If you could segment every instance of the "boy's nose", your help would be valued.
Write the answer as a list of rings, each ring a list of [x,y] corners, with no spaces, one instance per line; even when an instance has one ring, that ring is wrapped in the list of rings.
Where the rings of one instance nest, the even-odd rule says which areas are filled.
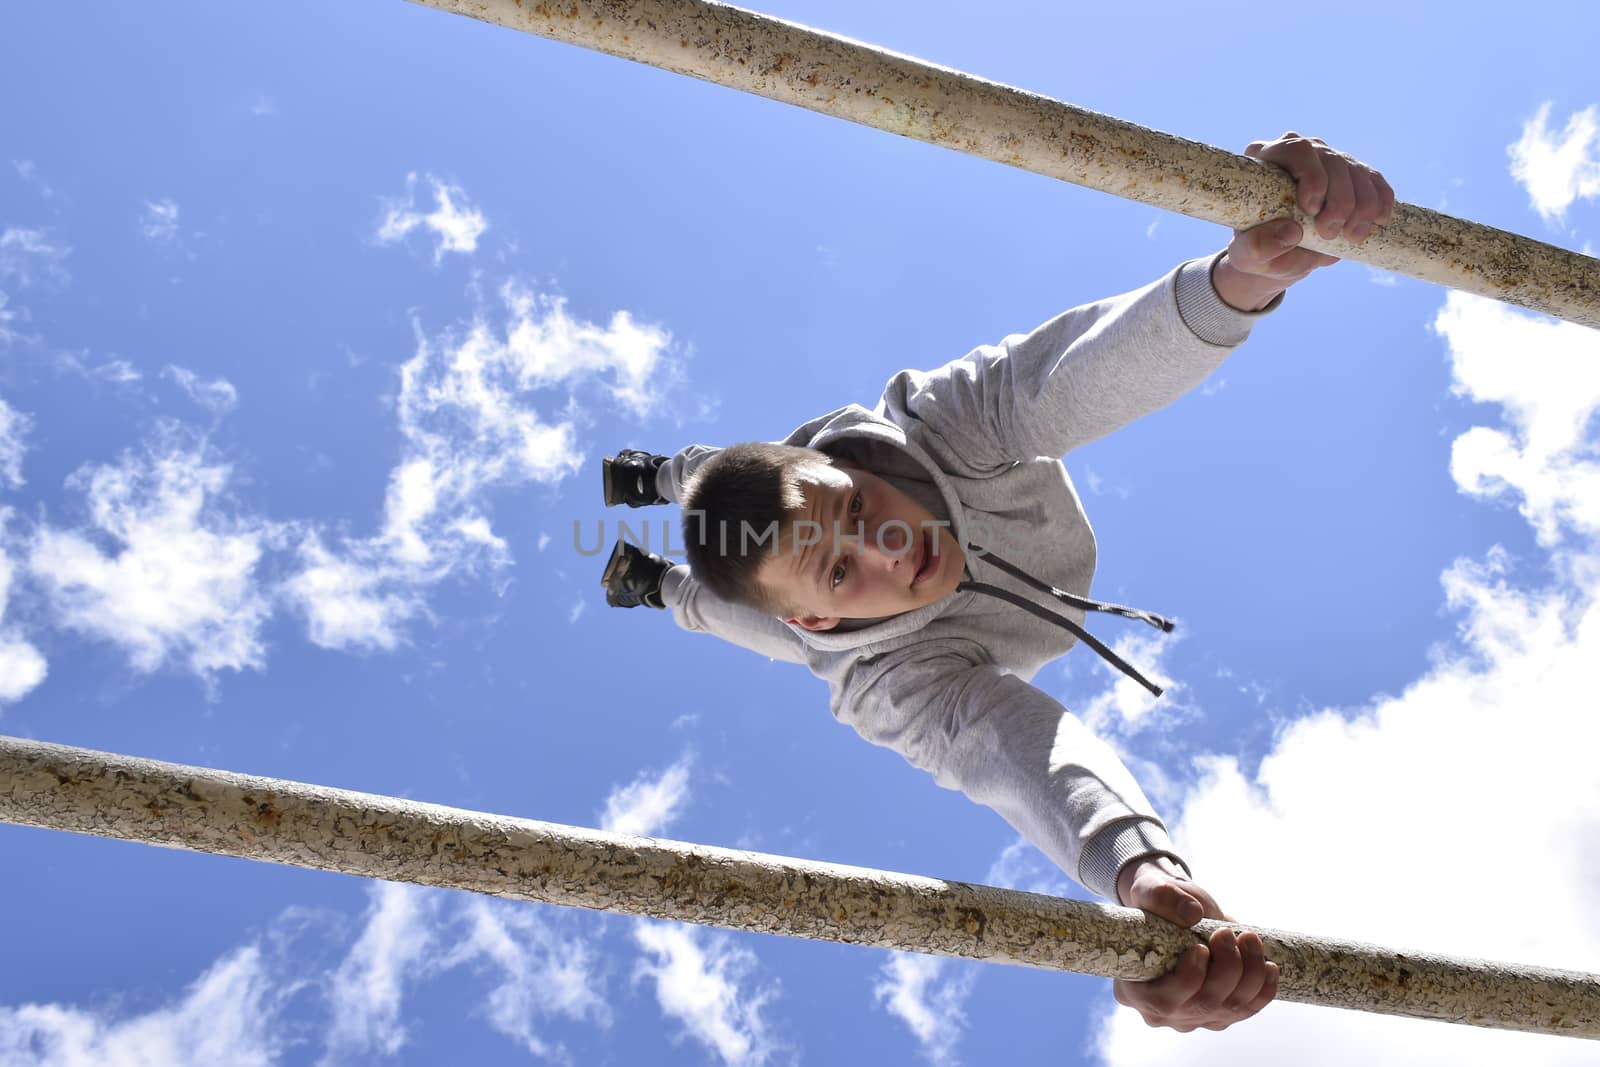
[[[868,537],[863,547],[863,556],[878,568],[890,573],[909,563],[909,544],[903,533],[897,534],[891,531],[885,531],[881,537]]]

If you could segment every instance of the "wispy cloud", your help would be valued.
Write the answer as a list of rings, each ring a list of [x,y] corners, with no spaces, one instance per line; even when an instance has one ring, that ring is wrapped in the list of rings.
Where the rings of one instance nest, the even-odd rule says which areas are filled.
[[[410,885],[374,882],[368,893],[368,907],[350,943],[302,943],[315,927],[283,917],[266,939],[227,952],[170,1005],[119,1017],[115,1007],[101,1011],[51,1003],[0,1007],[0,1063],[46,1067],[137,1067],[172,1064],[212,1064],[247,1067],[316,1061],[329,1067],[401,1057],[411,1039],[409,1002],[427,982],[447,976],[479,999],[472,1013],[531,1054],[563,1065],[578,1062],[562,1044],[545,1038],[536,1028],[541,1020],[558,1017],[608,1028],[615,1020],[605,996],[603,964],[595,940],[567,929],[584,920],[548,921],[533,906],[451,894]],[[331,973],[307,974],[305,965],[330,948],[343,951]],[[318,1041],[309,1024],[321,1017],[328,1021]],[[338,923],[323,926],[333,932],[346,928]]]
[[[786,1048],[772,1036],[762,1008],[777,995],[776,983],[759,988],[749,986],[759,964],[754,954],[735,945],[729,937],[685,925],[637,920],[633,932],[635,943],[648,955],[636,963],[632,981],[652,980],[662,1012],[682,1025],[682,1035],[702,1044],[726,1065],[761,1065],[782,1053]],[[693,755],[687,752],[661,773],[641,773],[632,783],[611,790],[599,819],[602,830],[656,837],[665,833],[682,813],[688,799]]]
[[[432,191],[435,205],[432,211],[423,213],[416,210],[417,174],[407,174],[405,196],[385,201],[384,211],[375,235],[380,244],[399,242],[419,228],[431,232],[434,243],[434,262],[439,264],[446,253],[470,254],[476,251],[478,240],[488,227],[488,221],[482,212],[473,206],[462,188],[428,175],[427,181]]]
[[[1001,852],[992,863],[985,877],[985,884],[1027,892],[1053,896],[1082,896],[1083,892],[1061,870],[1023,837],[1017,836]]]
[[[379,881],[371,890],[368,913],[360,936],[328,980],[327,996],[331,1009],[323,1064],[335,1064],[352,1055],[394,1056],[408,1040],[401,1008],[406,986],[426,975],[437,964],[437,896],[414,886]]]
[[[56,195],[56,191],[40,174],[36,163],[31,160],[12,160],[12,166],[20,179],[33,187],[42,199],[51,199]]]
[[[233,410],[238,405],[238,394],[234,386],[223,378],[204,382],[193,370],[170,364],[164,373],[176,383],[191,400],[214,415],[219,417]]]
[[[607,1027],[614,1022],[601,977],[602,962],[594,942],[577,934],[563,934],[530,906],[471,898],[463,904],[457,923],[466,929],[442,964],[447,967],[470,965],[492,969],[495,983],[483,998],[479,1009],[493,1028],[535,1056],[573,1063],[567,1049],[540,1036],[534,1025],[543,1018],[557,1016]]]
[[[328,649],[392,651],[405,641],[405,624],[426,610],[419,593],[402,569],[394,568],[360,542],[348,544],[339,556],[325,548],[321,533],[309,532],[298,548],[300,570],[284,583],[283,594],[306,616],[311,642]]]
[[[10,623],[6,617],[17,569],[9,550],[8,526],[12,516],[10,509],[0,508],[0,705],[21,699],[43,682],[47,673],[47,661],[38,648],[25,638],[20,628]]]
[[[16,410],[0,397],[0,487],[19,488],[25,483],[22,473],[22,460],[26,450],[24,439],[31,425],[31,417]]]
[[[1556,134],[1548,126],[1552,104],[1546,101],[1524,125],[1521,138],[1508,147],[1512,175],[1528,192],[1531,204],[1546,221],[1561,221],[1574,200],[1600,197],[1600,109],[1593,105],[1568,117],[1565,128]]]
[[[91,366],[86,352],[80,355],[68,352],[55,353],[55,361],[61,368],[91,381],[102,381],[117,385],[133,385],[143,380],[143,373],[127,359],[116,357]]]
[[[661,836],[682,813],[689,794],[689,774],[693,761],[693,753],[686,753],[659,775],[643,772],[632,783],[614,789],[606,800],[604,810],[599,819],[600,827],[606,831],[647,836]]]
[[[27,320],[28,314],[25,308],[12,305],[8,294],[0,290],[0,349],[8,348],[19,339],[18,324]]]
[[[147,239],[158,242],[170,242],[177,236],[179,228],[179,206],[176,201],[165,198],[154,201],[146,201],[139,223],[140,231]]]
[[[973,965],[925,955],[893,952],[885,963],[873,987],[874,1000],[909,1029],[917,1043],[921,1056],[935,1067],[955,1067],[960,1063],[957,1047],[966,1024],[964,1007],[971,993],[977,973]]]
[[[1475,401],[1499,405],[1504,426],[1476,426],[1453,442],[1451,472],[1460,490],[1475,497],[1514,499],[1544,546],[1552,546],[1572,535],[1600,537],[1600,449],[1589,435],[1600,406],[1600,345],[1596,331],[1568,323],[1539,318],[1489,300],[1452,291],[1433,323],[1434,331],[1448,341],[1452,356],[1453,392]]]
[[[24,289],[36,284],[43,278],[49,278],[59,283],[69,280],[65,262],[71,248],[52,242],[47,231],[43,229],[9,226],[0,232],[0,280],[11,279]]]
[[[390,474],[380,534],[367,538],[347,538],[335,545],[318,536],[303,542],[304,575],[291,580],[287,591],[313,622],[313,639],[333,647],[393,648],[401,640],[405,621],[419,613],[423,590],[457,573],[504,566],[511,559],[508,546],[493,530],[488,513],[494,492],[529,484],[553,485],[580,471],[584,459],[572,406],[585,390],[598,390],[606,402],[637,416],[649,412],[682,377],[669,334],[619,313],[604,327],[570,317],[561,300],[539,297],[519,284],[507,283],[500,292],[505,318],[497,327],[481,314],[463,328],[429,338],[419,327],[416,353],[401,368],[396,414],[403,441],[402,457]]]
[[[256,517],[230,513],[225,503],[231,468],[213,456],[203,442],[168,422],[141,452],[126,452],[117,463],[81,468],[67,483],[84,494],[89,515],[86,526],[70,530],[43,523],[35,534],[28,561],[30,573],[43,587],[57,617],[69,629],[119,645],[136,671],[149,672],[173,662],[210,681],[217,671],[262,667],[265,658],[260,629],[271,609],[260,589],[257,565],[268,542],[277,535],[272,525]]]
[[[683,1027],[679,1037],[696,1041],[730,1067],[758,1067],[793,1051],[775,1036],[762,1010],[780,994],[777,980],[755,988],[751,984],[759,963],[753,953],[736,945],[728,934],[683,925],[641,920],[634,926],[634,941],[648,956],[637,961],[632,981],[652,980],[660,1011]]]
[[[227,1064],[231,1067],[266,1067],[279,1062],[287,1047],[281,1021],[285,990],[275,983],[261,951],[253,946],[236,950],[216,962],[173,1003],[148,1012],[118,1019],[109,1011],[86,1010],[63,1005],[30,1003],[17,1007],[0,1007],[0,1062],[34,1067],[129,1067],[148,1064]]]
[[[1174,836],[1199,878],[1240,920],[1428,951],[1589,970],[1600,949],[1592,892],[1600,843],[1600,779],[1591,754],[1600,749],[1600,722],[1591,714],[1593,665],[1600,662],[1600,544],[1593,461],[1600,448],[1600,335],[1452,293],[1434,323],[1450,354],[1457,392],[1498,406],[1503,425],[1475,427],[1457,439],[1451,471],[1465,494],[1515,498],[1548,554],[1537,568],[1522,566],[1500,545],[1454,563],[1442,576],[1445,607],[1457,618],[1457,637],[1434,650],[1429,670],[1397,692],[1349,709],[1326,708],[1286,723],[1257,769],[1221,753],[1196,757],[1199,780],[1184,797]],[[1291,1046],[1303,1067],[1394,1061],[1430,1067],[1568,1067],[1593,1057],[1567,1040],[1276,1003],[1257,1019],[1204,1039],[1149,1028],[1131,1011],[1109,1009],[1099,1031],[1099,1053],[1111,1067],[1192,1067],[1267,1061]]]

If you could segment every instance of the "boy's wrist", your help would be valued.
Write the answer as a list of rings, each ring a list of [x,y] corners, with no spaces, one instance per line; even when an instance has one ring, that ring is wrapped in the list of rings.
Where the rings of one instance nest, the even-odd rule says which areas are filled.
[[[1153,854],[1139,857],[1126,863],[1119,873],[1116,884],[1117,902],[1124,903],[1128,900],[1134,882],[1148,868],[1153,868],[1165,876],[1177,881],[1193,881],[1186,869],[1169,856],[1162,854]]]
[[[1243,312],[1259,312],[1265,310],[1284,293],[1285,287],[1273,279],[1240,271],[1232,265],[1225,251],[1213,264],[1211,275],[1212,285],[1220,299],[1235,310]]]

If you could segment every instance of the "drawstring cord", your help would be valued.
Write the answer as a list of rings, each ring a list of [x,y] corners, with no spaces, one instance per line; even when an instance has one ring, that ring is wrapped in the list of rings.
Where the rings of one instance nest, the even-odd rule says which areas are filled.
[[[983,593],[1008,602],[1069,631],[1092,648],[1104,659],[1158,698],[1163,691],[1073,620],[1045,608],[1018,594],[990,584],[973,581],[961,581],[956,589]],[[1064,591],[1036,578],[998,556],[974,544],[967,544],[968,550],[994,564],[1007,573],[1031,586],[1081,610],[1108,613],[1144,622],[1164,632],[1172,632],[1175,623],[1165,617],[1137,609],[1093,600]]]

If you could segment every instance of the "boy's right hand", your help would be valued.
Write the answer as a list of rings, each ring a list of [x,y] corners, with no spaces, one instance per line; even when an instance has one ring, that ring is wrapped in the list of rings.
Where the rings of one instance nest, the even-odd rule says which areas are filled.
[[[1224,927],[1213,934],[1208,945],[1197,944],[1190,948],[1172,971],[1158,979],[1143,981],[1115,980],[1113,990],[1116,1001],[1140,1012],[1148,1025],[1170,1027],[1184,1033],[1199,1028],[1220,1031],[1259,1012],[1278,993],[1278,965],[1265,960],[1262,940],[1252,931],[1237,935]],[[1118,878],[1119,901],[1126,906],[1136,907],[1188,928],[1203,917],[1233,922],[1207,891],[1185,878],[1171,861],[1152,858],[1127,865]]]

